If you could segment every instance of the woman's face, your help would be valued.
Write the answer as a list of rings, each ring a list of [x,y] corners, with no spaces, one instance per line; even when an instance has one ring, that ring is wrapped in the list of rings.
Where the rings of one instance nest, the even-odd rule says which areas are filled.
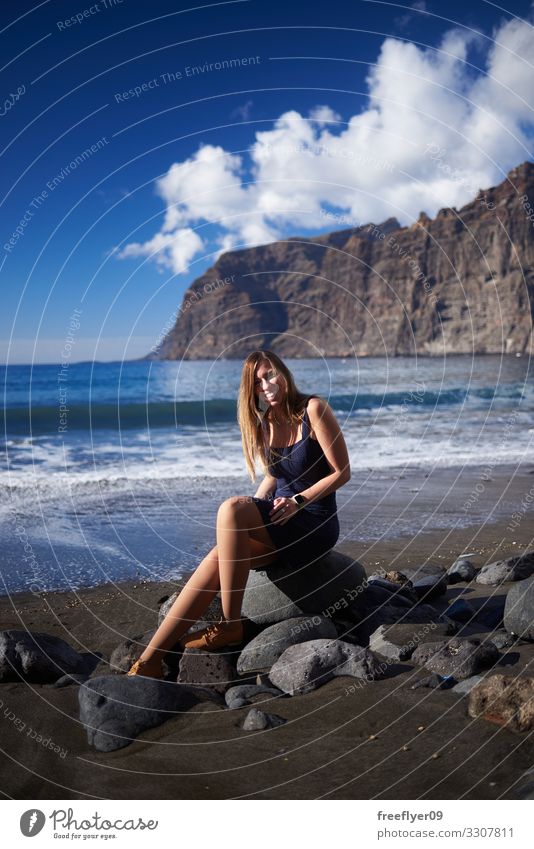
[[[266,410],[270,407],[279,405],[283,399],[285,388],[285,382],[283,376],[272,367],[268,361],[262,361],[256,369],[255,378],[255,394],[257,395],[260,408]]]

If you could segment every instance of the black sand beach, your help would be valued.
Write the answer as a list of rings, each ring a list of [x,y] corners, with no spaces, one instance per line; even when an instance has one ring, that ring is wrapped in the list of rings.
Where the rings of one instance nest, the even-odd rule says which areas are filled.
[[[467,700],[445,690],[411,689],[411,684],[426,672],[408,661],[390,666],[388,677],[354,688],[354,678],[336,678],[309,694],[264,702],[258,706],[289,720],[283,727],[252,733],[239,728],[250,707],[230,711],[205,702],[145,733],[125,748],[105,755],[91,748],[79,719],[78,688],[16,683],[0,685],[3,762],[0,790],[7,799],[310,799],[321,798],[344,799],[512,799],[534,761],[534,741],[530,733],[518,733],[467,716]],[[463,552],[477,553],[472,562],[478,567],[532,549],[531,500],[524,500],[534,482],[530,469],[492,471],[473,508],[487,518],[468,527],[454,527],[454,517],[466,519],[462,507],[479,478],[479,470],[464,471],[456,482],[454,470],[409,475],[409,485],[430,508],[440,492],[448,495],[435,514],[444,526],[389,538],[340,542],[336,549],[362,562],[368,575],[380,569],[402,570],[431,560],[448,567]],[[139,583],[128,582],[72,592],[24,593],[0,599],[1,627],[41,631],[61,637],[80,652],[102,653],[102,662],[93,674],[106,674],[110,654],[119,643],[155,627],[159,602],[177,589],[174,583]],[[534,674],[534,644],[522,643],[503,652],[494,670],[514,674]],[[505,594],[510,583],[497,588],[458,582],[433,604],[441,611],[462,594],[471,602]],[[400,515],[411,497],[398,485],[379,503],[383,522]],[[361,496],[349,499],[352,526],[364,519],[372,504]],[[484,639],[492,629],[481,627],[477,634]],[[510,523],[514,509],[520,517],[513,528]]]

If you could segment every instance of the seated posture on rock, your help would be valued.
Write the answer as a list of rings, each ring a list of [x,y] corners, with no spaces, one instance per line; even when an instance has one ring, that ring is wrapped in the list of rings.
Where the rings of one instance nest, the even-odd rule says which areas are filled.
[[[218,508],[216,530],[217,543],[201,562],[184,587],[150,642],[128,674],[161,677],[161,662],[165,654],[178,642],[181,648],[217,649],[242,643],[244,634],[241,607],[250,568],[260,569],[281,559],[290,568],[298,568],[317,560],[333,548],[340,536],[335,491],[350,479],[350,466],[346,444],[337,421],[328,403],[317,395],[307,395],[299,391],[290,370],[276,354],[268,350],[258,350],[250,354],[244,362],[238,400],[238,416],[245,459],[252,481],[256,479],[255,462],[258,457],[266,475],[254,496],[234,496],[225,500]],[[206,610],[219,591],[223,615],[220,621],[184,637],[191,626]]]

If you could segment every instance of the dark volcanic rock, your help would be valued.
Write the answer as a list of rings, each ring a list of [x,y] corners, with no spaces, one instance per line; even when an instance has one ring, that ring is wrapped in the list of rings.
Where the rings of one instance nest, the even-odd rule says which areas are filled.
[[[508,592],[506,598],[504,614],[504,625],[508,633],[518,636],[526,640],[534,640],[534,576],[526,580],[516,583]]]
[[[468,558],[458,558],[447,571],[447,576],[450,585],[461,581],[469,582],[476,577],[477,570]]]
[[[245,646],[239,655],[237,662],[237,669],[239,674],[262,669],[269,669],[289,646],[315,639],[326,638],[337,639],[337,630],[330,620],[318,615],[304,617],[297,617],[271,625],[266,628]]]
[[[513,581],[520,581],[528,578],[534,575],[534,552],[530,552],[514,557],[488,564],[481,569],[476,578],[477,582],[492,586],[497,586],[504,582]]]
[[[286,719],[277,715],[266,713],[256,708],[251,708],[244,721],[242,727],[246,731],[255,731],[278,727],[286,723]]]
[[[214,708],[222,703],[222,698],[206,688],[196,688],[139,676],[133,677],[110,675],[91,679],[79,687],[80,721],[86,727],[88,742],[99,751],[107,752],[126,747],[144,730],[157,726],[176,715],[188,710],[201,701],[214,702]]]
[[[498,186],[481,188],[480,195],[458,210],[441,209],[433,220],[423,213],[413,225],[401,227],[395,219],[314,237],[296,237],[260,246],[223,253],[214,265],[187,288],[175,325],[151,359],[216,359],[223,350],[226,358],[242,359],[254,348],[268,347],[283,357],[434,354],[465,353],[525,353],[533,348],[532,317],[534,254],[531,223],[525,213],[523,195],[534,206],[534,164],[527,162],[512,170]],[[491,209],[481,198],[491,199]]]
[[[453,638],[447,641],[423,644],[416,649],[412,655],[411,659],[413,663],[424,666],[429,670],[445,676],[450,675],[458,680],[468,678],[482,670],[492,666],[498,659],[499,653],[494,644],[490,642],[482,642],[477,639],[469,639]]]
[[[270,678],[274,685],[284,692],[293,696],[310,692],[335,677],[340,676],[350,676],[369,682],[383,675],[383,667],[371,651],[345,642],[317,639],[289,647],[279,658],[270,671]]]
[[[223,694],[237,676],[233,654],[228,656],[224,653],[191,648],[186,648],[181,658],[179,666],[178,683],[208,686]]]
[[[283,563],[276,563],[261,570],[250,570],[242,605],[242,615],[259,625],[269,625],[306,614],[318,614],[328,618],[345,615],[349,611],[362,588],[365,578],[365,572],[362,565],[353,559],[333,549],[325,556],[303,568],[292,571]]]
[[[80,654],[63,640],[55,636],[44,633],[21,630],[6,630],[0,632],[0,682],[17,681],[24,680],[36,683],[52,683],[67,674],[84,674],[88,672],[88,664],[90,657]]]

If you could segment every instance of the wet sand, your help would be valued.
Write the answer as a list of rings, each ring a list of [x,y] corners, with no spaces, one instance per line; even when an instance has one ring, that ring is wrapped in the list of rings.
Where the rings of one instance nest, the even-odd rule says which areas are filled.
[[[516,733],[467,716],[467,701],[447,691],[409,688],[425,672],[409,662],[391,666],[387,678],[354,688],[354,678],[337,678],[307,695],[262,702],[261,708],[288,719],[285,726],[261,732],[245,732],[239,727],[250,707],[232,711],[204,704],[147,732],[123,750],[105,754],[92,750],[78,718],[78,687],[59,688],[23,683],[0,684],[0,738],[4,753],[0,787],[5,797],[20,799],[218,799],[243,798],[266,799],[459,799],[513,798],[523,772],[534,765],[534,735]],[[440,506],[444,527],[397,536],[341,542],[335,547],[363,562],[368,574],[385,567],[401,570],[429,560],[448,566],[461,552],[476,552],[476,567],[532,549],[533,527],[530,505],[513,529],[509,520],[534,483],[529,467],[513,474],[493,474],[475,506],[486,519],[469,527],[454,527],[454,517],[466,517],[459,508],[473,487],[473,474],[456,483],[451,475],[409,474],[410,489],[417,479],[426,506],[443,491],[451,491],[447,506]],[[101,653],[103,661],[96,674],[105,673],[110,654],[120,642],[155,627],[159,602],[175,590],[175,584],[129,582],[71,592],[23,593],[0,599],[0,628],[27,628],[60,636],[77,650]],[[504,652],[494,671],[534,675],[534,643]],[[496,589],[460,583],[452,586],[436,606],[441,609],[463,592],[468,600],[504,594],[511,584]],[[399,486],[381,501],[382,517],[400,515],[408,494]],[[360,499],[351,499],[352,527],[369,513],[371,499]],[[432,484],[424,491],[424,480]]]

